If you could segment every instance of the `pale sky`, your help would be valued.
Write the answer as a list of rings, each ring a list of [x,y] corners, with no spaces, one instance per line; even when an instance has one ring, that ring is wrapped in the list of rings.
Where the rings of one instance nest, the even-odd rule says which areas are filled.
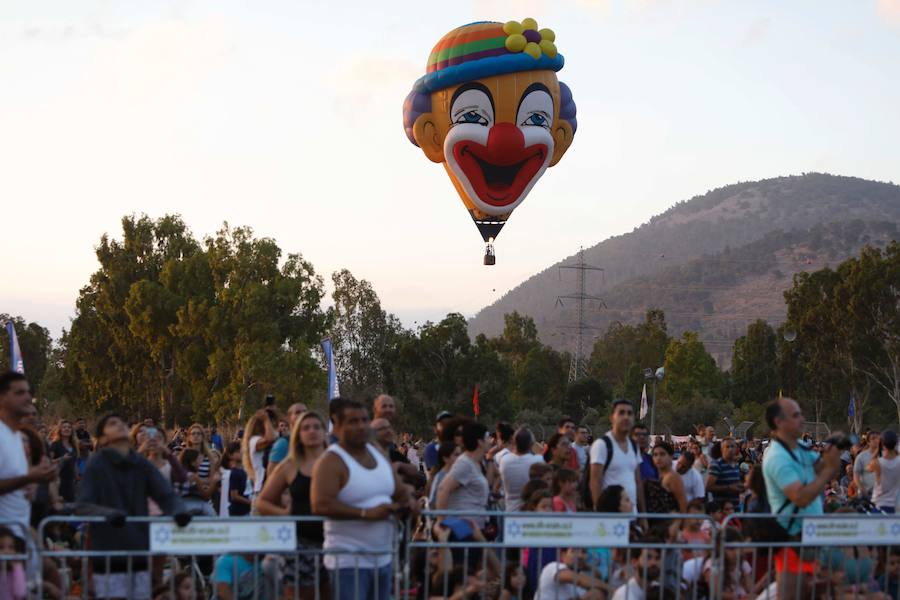
[[[455,2],[302,2],[298,0],[55,0],[4,0],[0,5],[0,195],[5,209],[0,310],[40,322],[57,335],[73,314],[77,292],[97,267],[93,247],[105,231],[119,237],[122,215],[180,213],[198,238],[214,232],[223,222],[252,226],[258,235],[274,237],[285,252],[301,252],[328,281],[331,271],[344,267],[372,282],[384,305],[410,325],[457,310],[470,316],[534,273],[587,246],[631,230],[678,201],[730,183],[816,170],[900,182],[900,0],[812,0],[747,2],[735,0],[588,0]],[[475,20],[520,20],[529,16],[553,30],[567,66],[558,74],[572,89],[578,108],[578,132],[568,154],[539,181],[497,240],[497,266],[482,267],[483,243],[444,171],[408,142],[402,130],[401,105],[437,39],[452,28]]]

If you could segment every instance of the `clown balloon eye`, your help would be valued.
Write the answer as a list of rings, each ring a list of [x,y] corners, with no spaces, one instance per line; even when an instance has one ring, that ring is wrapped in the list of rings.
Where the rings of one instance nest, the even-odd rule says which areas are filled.
[[[548,119],[545,115],[538,113],[533,113],[520,124],[523,126],[532,126],[549,127]]]
[[[493,124],[494,118],[493,106],[490,98],[484,89],[478,88],[463,89],[455,95],[451,104],[450,113],[453,125],[477,125],[489,127]]]
[[[459,116],[455,121],[455,123],[476,124],[487,126],[489,123],[485,117],[474,111],[468,111]]]
[[[520,127],[540,127],[546,129],[550,129],[552,125],[553,105],[553,101],[549,93],[544,88],[536,88],[524,95],[519,105],[517,113],[517,122]]]

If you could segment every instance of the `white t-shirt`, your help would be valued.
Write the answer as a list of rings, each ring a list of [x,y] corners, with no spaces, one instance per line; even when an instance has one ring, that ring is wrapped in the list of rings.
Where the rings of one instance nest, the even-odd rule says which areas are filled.
[[[854,464],[854,473],[859,475],[865,496],[870,497],[874,488],[876,480],[876,476],[874,472],[868,471],[866,469],[869,463],[873,458],[872,452],[867,449],[859,453]]]
[[[253,490],[256,495],[262,490],[265,478],[265,469],[263,464],[264,450],[257,451],[256,448],[260,440],[262,440],[262,436],[254,436],[250,438],[248,446],[252,466],[254,470],[255,476],[253,483]]]
[[[587,461],[588,456],[589,446],[575,443],[572,447],[573,447],[576,453],[577,460],[579,469],[583,469]]]
[[[612,600],[645,600],[645,595],[644,591],[634,578],[631,578],[623,585],[616,589],[616,590],[612,597]]]
[[[10,429],[4,422],[0,420],[0,474],[0,479],[10,479],[27,475],[28,471],[28,462],[26,458],[22,438],[18,432]],[[25,486],[16,490],[0,496],[0,521],[15,521],[21,523],[26,531],[30,524],[30,512],[31,508],[25,494]],[[18,537],[22,537],[24,532],[16,528],[13,533]]]
[[[506,511],[516,511],[520,509],[521,503],[521,492],[529,479],[528,474],[531,465],[544,461],[540,455],[530,454],[520,455],[510,452],[502,458],[499,468],[505,500]]]
[[[542,570],[539,579],[539,588],[534,600],[573,600],[579,598],[582,594],[583,590],[573,583],[558,583],[557,578],[558,574],[563,571],[568,570],[568,566],[561,562],[550,562]]]
[[[493,455],[493,459],[496,466],[499,468],[502,458],[511,452],[509,448],[504,447]]]
[[[702,498],[705,500],[705,487],[703,479],[699,472],[693,468],[689,468],[686,473],[681,475],[683,483],[687,502],[691,502],[693,499]]]
[[[610,439],[613,449],[613,456],[608,467],[604,470],[601,490],[611,485],[621,485],[629,496],[635,509],[637,508],[637,489],[635,477],[635,472],[641,462],[641,458],[636,454],[630,440],[626,440],[626,452],[621,447],[611,434],[607,432],[606,436]],[[607,445],[602,439],[596,439],[591,447],[590,454],[591,464],[606,465]]]
[[[880,480],[876,478],[872,500],[877,507],[895,507],[898,493],[900,493],[900,456],[892,458],[887,458],[881,457],[877,458],[881,468]]]

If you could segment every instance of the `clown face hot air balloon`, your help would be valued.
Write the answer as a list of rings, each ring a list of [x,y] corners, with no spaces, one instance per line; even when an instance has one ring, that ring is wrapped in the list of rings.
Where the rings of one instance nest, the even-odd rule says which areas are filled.
[[[410,141],[421,149],[431,161],[443,164],[458,193],[487,244],[484,264],[494,264],[493,242],[516,207],[520,205],[547,168],[554,166],[569,148],[577,127],[575,106],[570,89],[558,80],[556,74],[563,66],[564,58],[557,50],[554,31],[539,28],[533,18],[519,22],[477,22],[457,28],[442,37],[430,54],[425,75],[416,81],[403,106],[405,131]]]

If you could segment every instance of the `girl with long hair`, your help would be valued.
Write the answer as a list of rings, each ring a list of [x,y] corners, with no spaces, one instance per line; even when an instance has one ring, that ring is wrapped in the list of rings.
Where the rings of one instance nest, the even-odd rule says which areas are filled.
[[[51,458],[59,461],[59,493],[63,500],[70,503],[75,501],[77,476],[76,462],[79,456],[79,445],[71,422],[66,419],[61,419],[50,435],[51,442],[49,452]]]
[[[560,468],[554,475],[552,486],[553,500],[552,499],[554,512],[577,512],[578,492],[578,473],[567,468]]]
[[[257,500],[257,507],[260,515],[291,516],[312,516],[310,497],[313,466],[326,449],[326,438],[327,426],[324,418],[316,412],[308,411],[298,417],[291,432],[288,457],[278,465],[266,482]],[[316,568],[315,552],[321,549],[323,541],[322,522],[297,522],[297,538],[302,552],[287,557],[283,572],[285,584],[284,598],[293,598],[294,588],[299,588],[300,598],[315,598],[315,584],[317,576],[322,582],[327,581],[323,567]],[[286,489],[290,492],[291,503],[289,508],[282,505],[281,498]],[[325,583],[320,583],[321,590]]]
[[[673,460],[674,450],[671,444],[662,440],[653,447],[652,459],[659,476],[659,480],[649,480],[644,482],[647,502],[647,511],[653,513],[669,513],[673,512],[686,513],[687,509],[687,501],[683,481],[680,474],[673,468]]]
[[[198,423],[193,423],[189,429],[184,444],[184,448],[191,448],[197,450],[201,456],[199,467],[197,473],[202,480],[208,480],[210,477],[210,473],[217,469],[219,465],[220,459],[219,453],[214,449],[206,438],[206,432],[204,426]]]
[[[273,445],[276,439],[276,432],[268,413],[265,409],[260,409],[250,418],[244,430],[242,442],[242,458],[245,471],[253,484],[252,488],[254,497],[258,496],[263,487],[265,476],[265,467],[264,462],[265,450]]]
[[[434,507],[436,502],[437,490],[443,477],[448,473],[457,457],[462,454],[462,448],[450,442],[442,442],[438,447],[438,459],[437,463],[429,475],[428,482],[426,485],[425,494],[429,508]]]
[[[133,427],[131,435],[133,444],[139,453],[150,461],[160,472],[165,480],[171,484],[174,489],[181,489],[188,479],[188,474],[176,456],[168,450],[165,430],[155,428],[148,428],[141,424]],[[157,516],[163,514],[161,510],[152,498],[148,498],[148,510],[150,516]]]
[[[569,462],[571,451],[571,441],[565,434],[555,433],[549,438],[544,456],[545,462],[558,468],[562,468],[567,466]]]

